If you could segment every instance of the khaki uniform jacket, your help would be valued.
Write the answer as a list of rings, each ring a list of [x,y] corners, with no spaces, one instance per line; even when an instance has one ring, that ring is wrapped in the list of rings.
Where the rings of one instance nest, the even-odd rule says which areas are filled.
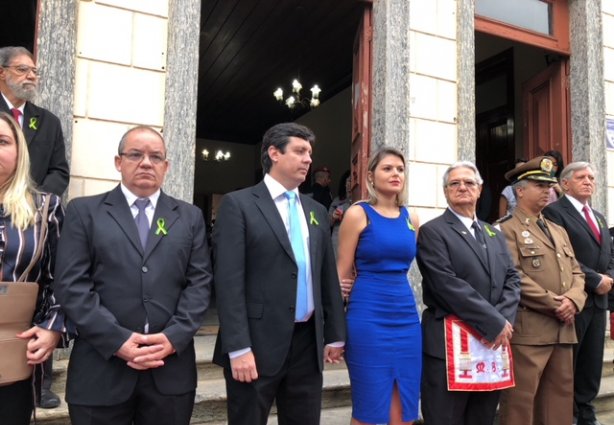
[[[554,246],[548,237],[536,224],[536,217],[527,215],[522,209],[516,208],[513,214],[500,222],[500,227],[506,238],[512,258],[521,278],[521,298],[514,326],[512,344],[529,345],[543,345],[559,343],[577,343],[574,324],[567,325],[557,319],[554,312],[559,303],[553,298],[558,295],[564,295],[572,301],[580,312],[584,306],[586,295],[584,288],[584,276],[577,261],[566,231],[561,227],[550,221],[544,219],[554,241]]]

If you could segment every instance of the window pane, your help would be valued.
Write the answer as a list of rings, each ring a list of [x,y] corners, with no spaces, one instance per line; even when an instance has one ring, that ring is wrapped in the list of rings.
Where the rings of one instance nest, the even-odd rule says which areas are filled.
[[[504,0],[476,0],[475,14],[490,18],[523,28],[548,35],[552,35],[551,15],[551,5],[541,0],[516,0],[512,1]]]

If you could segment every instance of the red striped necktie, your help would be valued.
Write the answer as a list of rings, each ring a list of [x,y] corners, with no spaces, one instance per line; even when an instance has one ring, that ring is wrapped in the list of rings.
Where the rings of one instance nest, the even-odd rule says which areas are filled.
[[[586,204],[582,209],[584,213],[585,218],[591,230],[595,236],[599,243],[601,243],[601,234],[599,229],[591,217],[589,213],[589,208]]]

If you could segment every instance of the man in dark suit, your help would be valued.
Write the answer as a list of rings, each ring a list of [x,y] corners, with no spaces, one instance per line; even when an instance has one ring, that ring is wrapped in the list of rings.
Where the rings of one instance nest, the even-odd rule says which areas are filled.
[[[276,401],[279,424],[318,425],[320,417],[323,360],[335,363],[341,358],[345,336],[345,326],[342,301],[330,236],[327,212],[324,207],[310,198],[298,194],[298,185],[305,180],[311,161],[312,144],[316,138],[308,128],[294,123],[284,123],[273,126],[263,137],[261,156],[265,179],[255,186],[228,194],[223,199],[218,211],[213,233],[215,264],[215,287],[220,324],[220,329],[214,353],[214,362],[224,367],[228,399],[228,425],[266,425],[272,402]]]
[[[592,209],[589,203],[595,188],[595,178],[592,166],[586,162],[574,162],[565,167],[560,176],[561,184],[565,195],[545,208],[544,215],[549,219],[565,228],[568,234],[578,261],[585,276],[585,289],[588,295],[584,309],[575,319],[578,342],[574,347],[574,405],[578,425],[592,425],[599,424],[596,418],[593,402],[599,391],[602,369],[606,321],[606,310],[608,306],[608,294],[612,287],[614,275],[614,248],[609,234],[605,217],[597,211]]]
[[[59,119],[50,112],[33,104],[32,100],[36,97],[39,79],[39,73],[34,64],[34,58],[28,50],[22,47],[1,47],[0,52],[0,110],[13,115],[21,127],[27,142],[30,156],[30,171],[32,179],[41,191],[53,193],[61,197],[69,182],[69,169],[65,154],[64,139]],[[42,394],[37,387],[37,406],[44,408],[54,408],[60,405],[60,398],[51,391],[53,358],[51,357],[43,363],[41,379],[37,379],[37,384],[42,384]],[[35,371],[40,376],[40,368]]]
[[[2,47],[0,51],[0,110],[13,115],[21,126],[28,145],[31,165],[31,176],[39,190],[56,194],[61,197],[69,183],[69,168],[66,160],[64,139],[60,121],[56,116],[47,110],[37,106],[32,103],[37,94],[39,79],[39,71],[35,65],[33,56],[28,50],[22,47]]]
[[[475,165],[467,161],[452,164],[444,174],[443,183],[448,209],[440,216],[422,225],[419,232],[417,261],[422,275],[423,299],[427,308],[422,316],[423,336],[422,411],[426,423],[441,425],[451,424],[466,425],[492,425],[501,391],[448,391],[447,376],[445,347],[444,318],[449,315],[455,315],[471,327],[481,336],[483,344],[489,347],[497,348],[510,340],[520,294],[519,277],[512,262],[504,237],[498,231],[476,218],[476,206],[483,182]]]
[[[114,164],[121,174],[121,184],[110,192],[73,200],[68,205],[57,256],[55,293],[67,315],[76,324],[78,333],[71,355],[68,371],[66,397],[72,424],[138,424],[189,424],[193,406],[197,379],[193,338],[200,325],[209,302],[211,275],[203,216],[200,209],[164,194],[160,189],[168,167],[164,142],[160,134],[150,127],[139,126],[128,131],[121,139]]]

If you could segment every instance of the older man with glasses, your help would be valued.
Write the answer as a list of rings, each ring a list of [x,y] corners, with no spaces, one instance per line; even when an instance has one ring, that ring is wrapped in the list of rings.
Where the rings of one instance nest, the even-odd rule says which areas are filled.
[[[426,308],[422,317],[423,341],[422,408],[425,423],[441,425],[492,425],[500,395],[497,385],[472,385],[460,391],[451,390],[450,386],[456,378],[453,362],[446,362],[451,333],[444,330],[455,316],[474,330],[474,335],[479,336],[477,343],[478,350],[485,351],[507,345],[512,336],[512,329],[520,296],[519,277],[515,269],[502,234],[476,217],[476,205],[481,193],[483,181],[476,166],[468,161],[461,161],[450,166],[443,175],[443,188],[448,207],[442,215],[421,226],[419,233],[417,262],[423,277],[423,298]],[[468,350],[465,364],[479,366]]]
[[[10,113],[21,126],[28,145],[31,163],[31,176],[39,190],[56,194],[61,197],[69,183],[69,168],[65,154],[64,137],[59,119],[51,112],[32,103],[37,96],[40,73],[34,62],[34,56],[24,47],[0,47],[0,110]]]
[[[58,118],[46,109],[37,106],[31,102],[36,98],[40,74],[34,63],[33,55],[26,49],[22,47],[1,47],[0,52],[0,110],[12,115],[21,127],[27,142],[31,162],[30,173],[33,180],[39,190],[62,196],[69,182],[69,167],[66,159],[63,132]],[[52,357],[43,365],[42,393],[37,395],[37,406],[44,408],[54,408],[60,405],[59,397],[51,391],[52,375]]]

